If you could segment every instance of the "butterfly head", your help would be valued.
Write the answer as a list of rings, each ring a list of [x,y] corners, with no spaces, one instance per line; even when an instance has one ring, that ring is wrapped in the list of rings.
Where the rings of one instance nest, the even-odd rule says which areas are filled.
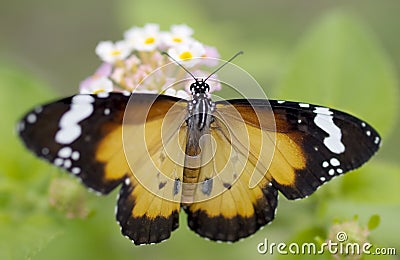
[[[190,89],[190,90],[192,94],[193,95],[197,94],[202,93],[204,94],[209,92],[210,88],[208,84],[202,79],[196,79],[194,83],[191,84]]]

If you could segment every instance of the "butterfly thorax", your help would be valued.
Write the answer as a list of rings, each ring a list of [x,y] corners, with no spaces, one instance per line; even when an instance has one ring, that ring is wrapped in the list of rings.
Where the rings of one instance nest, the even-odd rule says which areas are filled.
[[[192,100],[188,102],[188,111],[189,116],[187,120],[187,124],[189,128],[196,128],[201,131],[203,129],[210,126],[212,119],[212,113],[214,109],[214,105],[211,99],[207,97],[207,94],[203,93],[196,93],[192,98]]]
[[[196,79],[196,81],[190,85],[190,90],[192,95],[192,99],[188,103],[188,111],[189,116],[187,120],[188,128],[193,131],[195,127],[201,132],[205,127],[209,127],[210,123],[212,120],[212,113],[214,109],[214,104],[210,98],[209,99],[208,94],[210,87],[206,82],[201,79]]]

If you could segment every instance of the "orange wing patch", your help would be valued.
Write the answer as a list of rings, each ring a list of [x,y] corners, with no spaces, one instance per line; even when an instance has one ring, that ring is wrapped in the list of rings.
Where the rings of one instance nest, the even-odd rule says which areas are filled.
[[[122,126],[118,125],[113,129],[107,126],[108,133],[101,141],[98,146],[96,150],[96,160],[104,164],[104,174],[102,178],[106,181],[111,181],[120,179],[127,175],[130,171],[129,166],[126,160],[123,148],[122,139]]]
[[[178,225],[182,189],[183,155],[182,147],[184,146],[186,131],[185,125],[186,107],[180,104],[161,99],[147,107],[141,106],[140,111],[127,109],[125,116],[124,125],[122,130],[124,149],[126,156],[126,163],[133,171],[125,181],[121,190],[118,202],[117,219],[121,226],[122,233],[130,238],[136,244],[146,244],[159,242],[168,238]]]
[[[275,181],[281,185],[290,186],[295,186],[296,172],[306,167],[306,159],[304,155],[303,151],[301,147],[298,143],[293,140],[297,140],[290,136],[295,136],[295,135],[276,133],[276,141],[275,152],[268,172],[272,177]]]

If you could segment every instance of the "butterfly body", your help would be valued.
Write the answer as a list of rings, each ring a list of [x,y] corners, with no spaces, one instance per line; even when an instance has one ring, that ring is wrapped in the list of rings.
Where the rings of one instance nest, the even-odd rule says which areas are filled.
[[[191,86],[192,99],[188,101],[169,96],[150,94],[101,93],[97,95],[78,95],[50,103],[27,113],[18,125],[18,132],[26,146],[37,155],[79,177],[85,185],[105,195],[120,185],[121,189],[117,205],[117,220],[121,226],[121,232],[136,244],[156,243],[167,239],[179,225],[179,213],[182,207],[188,215],[188,226],[201,236],[214,240],[225,241],[236,241],[252,234],[274,219],[277,204],[278,190],[289,199],[303,198],[311,194],[320,186],[334,177],[361,166],[377,151],[381,143],[380,136],[373,128],[363,121],[343,112],[310,104],[284,101],[253,99],[226,100],[214,102],[208,97],[209,86],[204,82],[197,79]]]
[[[210,134],[210,126],[213,121],[213,113],[215,106],[214,102],[206,95],[209,88],[208,84],[202,81],[197,81],[191,85],[192,99],[187,103],[188,111],[188,118],[186,119],[187,127],[185,158],[183,174],[183,183],[188,183],[182,191],[182,203],[186,204],[193,202],[196,185],[193,185],[199,182],[199,177],[201,165],[201,146],[200,141],[203,136]],[[205,184],[204,192],[207,194],[213,182]]]

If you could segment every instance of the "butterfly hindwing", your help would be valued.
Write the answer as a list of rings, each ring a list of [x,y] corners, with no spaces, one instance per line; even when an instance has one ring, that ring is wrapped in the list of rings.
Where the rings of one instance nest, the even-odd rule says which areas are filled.
[[[188,215],[188,224],[191,229],[203,237],[218,241],[228,241],[233,242],[246,237],[254,233],[263,226],[270,222],[274,219],[275,211],[277,204],[277,190],[267,183],[260,184],[250,190],[247,185],[248,177],[241,177],[236,184],[232,186],[229,190],[218,196],[206,201],[194,203],[185,208]]]
[[[156,98],[151,96],[139,96],[135,94],[131,104],[136,104],[147,98],[155,98],[153,103],[142,104],[139,111],[135,106],[128,107],[125,116],[123,133],[124,149],[130,168],[134,172],[123,183],[119,196],[117,207],[117,220],[121,226],[121,232],[132,240],[136,245],[160,242],[170,237],[172,231],[178,227],[180,204],[182,189],[183,155],[180,149],[184,144],[186,132],[185,118],[186,114],[186,102],[162,95]],[[142,117],[142,125],[135,122]]]
[[[170,237],[172,231],[179,227],[179,222],[180,203],[169,201],[159,197],[145,189],[132,175],[131,178],[125,180],[120,191],[117,206],[116,216],[121,228],[121,232],[130,239],[137,245],[155,243],[160,242]]]

